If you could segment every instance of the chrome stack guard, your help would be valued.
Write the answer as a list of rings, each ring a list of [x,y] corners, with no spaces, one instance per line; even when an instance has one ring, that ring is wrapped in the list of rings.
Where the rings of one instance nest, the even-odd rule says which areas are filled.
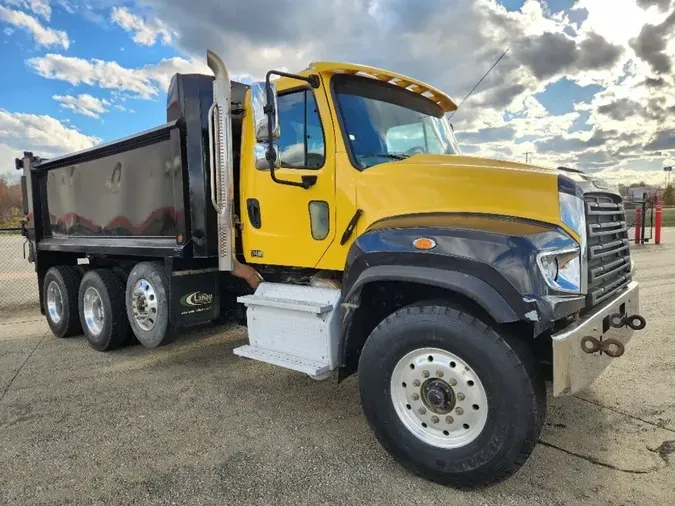
[[[629,316],[638,315],[639,307],[639,291],[637,282],[631,281],[627,288],[615,297],[601,304],[590,313],[552,337],[553,355],[553,396],[570,395],[582,390],[594,381],[613,360],[606,352],[600,351],[591,352],[583,347],[589,342],[602,343],[610,339],[619,341],[622,345],[626,345],[635,331],[628,324],[612,325],[612,316],[618,315]]]

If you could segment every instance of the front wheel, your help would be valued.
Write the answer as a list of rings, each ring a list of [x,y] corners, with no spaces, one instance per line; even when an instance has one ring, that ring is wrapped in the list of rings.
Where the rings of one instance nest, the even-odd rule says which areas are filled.
[[[538,439],[545,415],[545,387],[529,349],[519,340],[500,333],[477,318],[447,306],[418,304],[400,309],[381,323],[370,335],[362,351],[359,364],[359,385],[363,409],[376,436],[389,453],[415,473],[437,482],[463,488],[479,487],[503,480],[517,471],[531,453]]]

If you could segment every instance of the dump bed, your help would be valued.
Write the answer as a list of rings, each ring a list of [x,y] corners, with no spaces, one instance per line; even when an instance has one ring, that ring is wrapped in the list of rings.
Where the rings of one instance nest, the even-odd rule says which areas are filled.
[[[180,119],[133,136],[76,153],[45,161],[33,160],[30,171],[33,195],[32,219],[36,234],[38,250],[63,251],[80,251],[86,253],[113,253],[122,250],[128,253],[153,255],[181,255],[186,233],[183,177],[185,165],[184,154],[185,136],[184,121]]]
[[[213,100],[212,77],[201,75],[175,75],[167,96],[167,123],[151,130],[75,153],[48,160],[42,160],[29,154],[17,165],[24,169],[28,219],[27,228],[37,251],[60,251],[92,254],[204,258],[217,256],[217,242],[214,211],[209,201],[208,112]],[[233,99],[237,100],[236,108],[240,109],[247,86],[233,82]]]

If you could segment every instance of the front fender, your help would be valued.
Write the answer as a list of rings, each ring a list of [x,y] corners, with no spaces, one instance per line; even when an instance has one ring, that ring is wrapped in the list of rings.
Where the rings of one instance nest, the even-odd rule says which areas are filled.
[[[416,265],[398,265],[378,265],[364,269],[345,294],[343,300],[347,301],[354,300],[366,284],[381,281],[397,281],[410,282],[443,288],[461,295],[475,302],[489,314],[496,321],[502,323],[518,321],[522,319],[518,314],[524,314],[527,310],[525,304],[514,289],[502,286],[510,302],[498,291],[494,287],[475,275],[464,272]]]

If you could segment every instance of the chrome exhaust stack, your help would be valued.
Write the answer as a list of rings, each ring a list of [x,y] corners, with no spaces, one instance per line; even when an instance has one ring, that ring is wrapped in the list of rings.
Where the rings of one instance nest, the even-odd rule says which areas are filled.
[[[214,52],[207,50],[207,63],[215,75],[215,79],[213,83],[213,103],[208,113],[209,129],[209,142],[211,201],[217,213],[218,255],[218,265],[220,271],[233,271],[235,267],[235,257],[234,246],[235,242],[234,211],[233,165],[231,107],[231,85],[229,73],[223,61]]]

